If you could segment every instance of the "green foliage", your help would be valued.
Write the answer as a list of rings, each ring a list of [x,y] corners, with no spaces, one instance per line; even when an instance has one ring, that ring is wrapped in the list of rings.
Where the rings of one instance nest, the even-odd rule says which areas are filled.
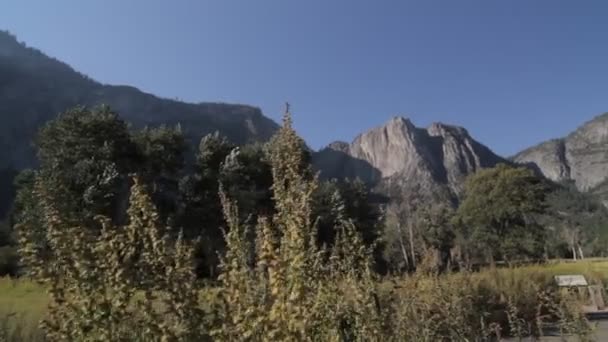
[[[392,198],[384,207],[384,225],[381,237],[383,244],[383,257],[390,271],[398,273],[411,272],[417,269],[418,263],[424,259],[430,266],[443,268],[448,265],[441,265],[440,259],[447,263],[445,252],[431,245],[435,239],[443,239],[447,245],[450,239],[449,231],[453,229],[453,224],[445,225],[446,216],[451,216],[450,210],[454,204],[449,192],[442,188],[431,190],[423,189],[420,184],[415,184],[406,191],[398,188],[392,191]],[[443,215],[440,217],[433,217],[436,215]],[[443,236],[431,236],[434,234]],[[441,235],[439,231],[443,231]]]
[[[12,217],[8,217],[4,220],[0,220],[0,276],[17,276],[19,272],[19,260],[17,250],[17,237],[11,225]],[[16,204],[13,205],[15,208]]]
[[[536,177],[531,170],[523,168],[515,168],[502,164],[494,168],[479,171],[468,179],[465,186],[465,196],[456,213],[455,222],[459,228],[461,250],[465,255],[465,259],[469,262],[473,259],[492,262],[496,260],[510,261],[519,258],[531,257],[536,258],[540,257],[543,251],[544,229],[537,223],[535,216],[542,214],[545,210],[544,202],[547,190],[542,180]]]
[[[197,257],[201,259],[198,270],[199,274],[214,277],[217,271],[218,257],[224,250],[223,236],[221,228],[224,224],[220,199],[218,195],[221,165],[235,146],[217,132],[206,136],[200,142],[196,165],[194,174],[185,176],[179,184],[182,206],[178,215],[177,225],[183,228],[185,236],[189,238],[201,237],[202,241],[197,250]]]
[[[125,193],[126,176],[133,168],[133,161],[137,159],[135,146],[132,142],[126,124],[118,116],[107,107],[102,107],[92,110],[80,107],[62,113],[57,119],[46,124],[41,130],[36,142],[40,167],[37,177],[46,184],[47,192],[58,211],[62,212],[68,221],[74,224],[86,220],[89,226],[94,220],[94,216],[101,214],[117,220],[122,208],[119,201],[121,192]]]
[[[39,257],[25,267],[33,267],[38,270],[44,262],[42,259],[48,257],[50,254],[47,236],[47,228],[43,219],[43,209],[38,189],[41,185],[37,171],[27,170],[23,170],[17,177],[15,181],[18,190],[14,205],[13,220],[15,223],[15,229],[18,236],[20,249],[25,246],[36,253]],[[37,272],[31,269],[26,272]]]
[[[184,166],[184,155],[187,148],[183,135],[179,126],[175,128],[169,128],[165,126],[161,126],[157,128],[151,128],[147,127],[134,133],[132,138],[142,156],[142,160],[143,164],[140,171],[145,178],[154,178],[158,177],[165,178],[174,178],[181,171]]]
[[[437,250],[444,252],[448,252],[454,246],[454,230],[451,222],[453,214],[453,210],[449,207],[444,205],[436,205],[438,206],[433,206],[423,211],[420,219],[422,224],[426,229],[426,233],[422,236],[427,245]]]
[[[178,210],[179,188],[179,179],[185,165],[185,154],[187,146],[179,126],[175,128],[170,128],[163,126],[156,128],[145,128],[132,134],[132,139],[137,148],[139,157],[137,171],[140,176],[149,186],[152,198],[163,220],[174,219]]]
[[[118,224],[126,222],[125,211],[128,204],[128,175],[135,171],[150,190],[150,194],[163,222],[182,228],[188,241],[202,237],[197,247],[198,274],[213,277],[217,275],[218,257],[225,251],[222,228],[225,224],[218,192],[219,184],[223,184],[225,192],[238,203],[242,219],[251,224],[255,223],[260,213],[267,216],[275,211],[271,190],[273,179],[268,153],[270,147],[263,145],[250,145],[237,148],[217,132],[202,138],[193,173],[185,167],[185,141],[180,128],[146,128],[129,134],[126,124],[106,106],[92,110],[79,107],[64,113],[43,128],[37,140],[40,159],[40,169],[32,171],[25,171],[16,181],[19,191],[10,220],[31,231],[30,237],[38,236],[40,250],[47,248],[45,228],[40,219],[40,200],[33,186],[37,183],[45,187],[48,196],[67,221],[78,226],[100,229],[96,216],[102,214]],[[363,183],[347,181],[339,185],[341,194],[345,199],[347,217],[354,219],[367,245],[375,240],[378,215],[374,207],[367,202],[368,192]],[[307,167],[311,155],[300,138],[297,143],[302,152],[301,168]],[[330,225],[321,230],[331,235],[335,234]],[[314,218],[323,214],[314,212]],[[255,233],[248,238],[253,241]],[[324,242],[331,243],[332,237]],[[329,221],[336,219],[328,216]]]
[[[595,196],[579,192],[571,183],[557,186],[547,197],[548,210],[542,223],[551,231],[548,242],[548,251],[551,257],[583,258],[585,256],[604,256],[608,247],[608,210]]]
[[[218,132],[203,137],[199,145],[199,153],[197,156],[198,165],[200,169],[201,176],[204,180],[213,181],[218,177],[222,164],[227,156],[236,146],[229,141],[226,137],[223,136]]]
[[[39,222],[39,210],[37,198],[35,197],[34,188],[36,181],[37,172],[31,169],[27,169],[19,173],[15,179],[15,185],[18,190],[16,196],[13,208],[11,220],[17,223],[23,223],[27,221]]]
[[[250,223],[255,223],[259,214],[268,215],[272,213],[274,209],[274,204],[272,198],[271,188],[273,183],[271,167],[267,157],[265,149],[263,145],[258,144],[242,146],[232,150],[222,163],[219,176],[219,181],[222,185],[224,190],[229,197],[238,203],[240,216]]]
[[[440,204],[423,209],[419,215],[418,227],[422,230],[421,237],[424,245],[427,250],[427,254],[431,256],[434,260],[429,260],[431,263],[431,271],[443,271],[447,269],[451,261],[451,251],[454,246],[455,234],[455,230],[452,223],[454,212],[452,208],[446,205]]]
[[[383,270],[385,266],[382,254],[383,247],[380,243],[383,217],[378,205],[372,201],[370,192],[366,185],[359,179],[353,180],[349,179],[342,181],[333,180],[320,182],[318,188],[314,194],[312,215],[317,221],[318,234],[317,239],[320,246],[331,247],[334,243],[335,236],[339,233],[335,227],[343,220],[350,220],[359,233],[364,244],[373,248],[373,253],[376,270]]]

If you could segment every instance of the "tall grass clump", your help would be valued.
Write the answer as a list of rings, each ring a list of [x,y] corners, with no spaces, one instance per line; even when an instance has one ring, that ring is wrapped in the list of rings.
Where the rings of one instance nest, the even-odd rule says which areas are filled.
[[[47,288],[50,296],[46,317],[42,321],[40,327],[48,341],[146,341],[159,340],[168,341],[199,340],[205,335],[201,325],[201,314],[198,304],[198,292],[193,271],[193,250],[180,236],[174,241],[167,229],[161,225],[155,208],[140,181],[135,177],[130,196],[129,223],[121,227],[114,226],[108,218],[98,217],[100,231],[89,227],[70,226],[54,208],[52,202],[48,201],[44,187],[38,186],[37,193],[43,205],[43,216],[46,227],[46,233],[42,241],[26,227],[18,227],[22,235],[21,253],[31,276]]]
[[[384,281],[382,295],[383,303],[391,312],[390,324],[396,340],[437,341],[493,340],[508,336],[515,337],[542,336],[548,331],[558,330],[563,335],[589,336],[591,332],[590,326],[581,311],[581,301],[570,293],[555,288],[550,271],[533,268],[521,269],[491,269],[476,273],[459,273],[438,275],[416,274],[408,277]]]
[[[381,335],[383,318],[374,293],[376,283],[371,270],[370,250],[365,247],[352,224],[342,219],[336,222],[338,234],[334,245],[330,248],[319,247],[317,243],[316,226],[312,213],[313,195],[318,183],[305,159],[304,144],[292,128],[290,116],[288,112],[284,118],[283,126],[270,145],[270,155],[273,179],[273,195],[276,211],[272,217],[261,217],[255,227],[244,226],[239,220],[237,205],[223,195],[222,200],[229,229],[226,234],[227,252],[221,263],[220,310],[222,323],[214,332],[214,338],[223,341],[247,340],[252,341],[333,341],[358,340]],[[256,241],[251,245],[247,238],[250,229],[255,229]]]

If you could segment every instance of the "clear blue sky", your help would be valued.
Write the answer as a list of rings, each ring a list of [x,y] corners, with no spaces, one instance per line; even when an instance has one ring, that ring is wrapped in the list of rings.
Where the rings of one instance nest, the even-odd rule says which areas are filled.
[[[499,153],[507,155],[545,139],[562,136],[593,116],[608,111],[608,0],[446,0],[442,1],[266,0],[162,0],[3,0],[0,4],[0,28],[10,30],[22,41],[68,63],[78,70],[104,83],[132,85],[161,96],[195,102],[214,101],[245,103],[261,107],[267,116],[278,120],[284,101],[291,101],[297,129],[313,148],[318,148],[334,140],[350,141],[359,133],[396,115],[408,116],[419,126],[438,121],[465,126],[473,136]]]

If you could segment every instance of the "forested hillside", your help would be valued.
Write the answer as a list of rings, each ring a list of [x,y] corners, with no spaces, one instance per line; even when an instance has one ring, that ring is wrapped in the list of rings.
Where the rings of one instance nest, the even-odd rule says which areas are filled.
[[[174,100],[160,98],[140,91],[134,87],[105,85],[77,72],[67,65],[19,42],[15,37],[6,32],[0,32],[0,132],[0,149],[6,153],[0,162],[0,168],[11,166],[18,169],[33,165],[34,157],[31,141],[40,126],[60,113],[77,105],[95,106],[101,104],[106,104],[121,112],[124,117],[137,127],[149,126],[182,124],[185,136],[194,141],[209,133],[220,131],[232,141],[239,144],[256,141],[265,141],[275,132],[278,126],[271,120],[264,117],[259,109],[250,106],[213,103],[190,104]]]
[[[0,31],[0,172],[3,176],[0,182],[0,218],[4,216],[12,201],[11,176],[20,170],[37,165],[33,141],[40,127],[63,111],[81,105],[94,107],[101,104],[106,104],[117,110],[137,129],[146,126],[155,127],[165,124],[170,126],[181,125],[184,136],[189,145],[195,146],[204,135],[218,131],[232,142],[238,144],[267,141],[277,128],[277,124],[263,115],[259,109],[251,106],[216,103],[191,104],[147,94],[133,87],[104,85],[74,70],[70,66],[20,42],[8,32]]]

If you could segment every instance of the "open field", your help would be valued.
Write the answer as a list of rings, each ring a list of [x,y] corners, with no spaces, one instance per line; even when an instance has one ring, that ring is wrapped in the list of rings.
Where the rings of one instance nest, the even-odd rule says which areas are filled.
[[[608,259],[593,259],[580,262],[555,261],[542,265],[532,265],[514,268],[487,269],[471,274],[456,273],[439,276],[438,278],[420,275],[410,277],[385,279],[380,286],[381,292],[399,296],[403,294],[408,298],[413,290],[421,301],[421,305],[433,302],[433,294],[436,289],[432,286],[461,286],[465,287],[491,289],[505,297],[523,301],[533,298],[533,289],[550,287],[554,275],[577,274],[584,274],[590,283],[603,285],[608,284]],[[48,299],[43,287],[25,279],[0,278],[0,329],[7,324],[26,332],[36,331],[37,322],[44,316]]]

